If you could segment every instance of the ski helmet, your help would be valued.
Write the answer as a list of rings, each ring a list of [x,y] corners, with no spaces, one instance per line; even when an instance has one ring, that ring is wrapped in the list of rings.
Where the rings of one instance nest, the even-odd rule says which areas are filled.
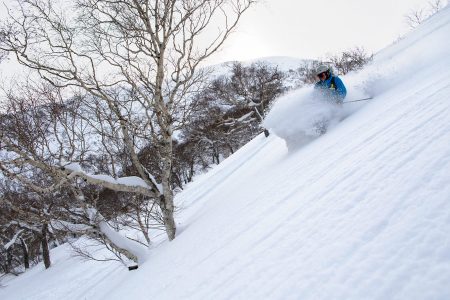
[[[330,67],[329,67],[326,65],[320,65],[316,70],[316,71],[315,75],[317,76],[322,73],[329,71],[330,71]]]

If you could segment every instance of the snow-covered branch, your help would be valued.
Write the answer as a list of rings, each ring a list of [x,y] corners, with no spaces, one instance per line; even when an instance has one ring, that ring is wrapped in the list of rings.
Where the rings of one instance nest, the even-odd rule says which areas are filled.
[[[116,191],[138,193],[147,196],[155,198],[156,194],[154,190],[141,178],[136,176],[122,177],[116,179],[108,175],[94,175],[83,171],[81,167],[77,164],[72,163],[62,167],[62,169],[67,171],[67,179],[72,179],[76,177],[79,177],[91,184],[97,185]]]
[[[11,240],[4,245],[5,250],[8,250],[12,245],[16,243],[17,239],[21,234],[23,231],[24,230],[19,230],[13,237]]]

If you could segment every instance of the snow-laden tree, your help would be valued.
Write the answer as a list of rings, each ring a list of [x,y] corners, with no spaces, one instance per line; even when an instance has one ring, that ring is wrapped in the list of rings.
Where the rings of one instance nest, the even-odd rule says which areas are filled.
[[[53,154],[50,159],[45,159],[47,154],[34,156],[33,147],[42,147],[35,141],[5,135],[1,137],[2,147],[8,154],[8,160],[1,159],[2,173],[30,186],[37,192],[50,193],[62,187],[70,187],[75,198],[81,201],[85,196],[76,178],[81,178],[89,184],[117,191],[137,194],[152,199],[160,209],[169,240],[175,239],[176,230],[171,176],[173,157],[173,133],[182,127],[189,115],[189,98],[200,89],[205,77],[205,72],[198,68],[200,64],[218,50],[236,26],[242,15],[255,1],[249,0],[166,0],[132,1],[79,0],[72,3],[65,1],[21,0],[15,10],[9,10],[10,16],[2,28],[3,39],[0,43],[0,49],[14,55],[19,63],[35,71],[44,79],[56,87],[65,88],[65,95],[73,95],[81,90],[91,96],[81,99],[93,113],[94,119],[74,122],[72,126],[82,126],[73,134],[69,128],[62,128],[68,132],[61,140],[55,139],[46,146]],[[79,137],[88,121],[109,139],[105,139],[104,150],[110,157],[104,176],[94,175],[93,170],[98,170],[95,165],[89,166],[73,163],[83,161],[89,153],[89,140]],[[120,180],[114,159],[115,151],[119,147],[128,159],[135,173],[135,177]],[[139,152],[148,145],[152,145],[159,164],[159,174],[152,173],[142,161]],[[32,172],[34,167],[52,178],[52,186],[41,186],[29,181],[23,172]],[[128,248],[110,228],[100,221],[100,228],[123,248]],[[45,129],[29,128],[39,131]]]
[[[58,165],[62,158],[78,157],[82,158],[87,153],[85,134],[86,126],[76,118],[75,110],[80,107],[80,101],[63,102],[58,89],[45,86],[33,90],[31,86],[21,85],[8,92],[3,102],[2,113],[0,117],[1,142],[0,147],[0,168],[4,182],[1,186],[0,204],[4,213],[1,219],[0,226],[2,230],[19,230],[31,233],[41,245],[42,257],[47,268],[51,263],[49,255],[49,237],[54,229],[69,231],[79,225],[93,229],[101,224],[100,214],[93,214],[95,207],[85,199],[84,194],[86,189],[77,182],[65,180],[66,174]],[[9,183],[4,177],[10,178]]]
[[[264,63],[256,63],[246,66],[236,63],[231,66],[229,75],[225,75],[215,78],[207,89],[193,102],[192,117],[189,123],[182,132],[183,143],[189,143],[196,161],[200,162],[219,163],[223,157],[227,157],[262,131],[259,125],[274,99],[286,90],[284,83],[284,74],[276,68]]]
[[[49,243],[52,235],[51,220],[57,218],[52,213],[52,209],[57,209],[56,203],[58,200],[52,197],[46,198],[28,191],[19,191],[7,190],[2,185],[2,196],[0,200],[0,204],[2,208],[0,215],[0,234],[4,242],[3,247],[0,247],[0,252],[6,253],[6,257],[10,256],[16,259],[15,264],[3,269],[6,272],[15,272],[18,265],[23,265],[25,269],[30,268],[30,260],[36,257],[43,260],[45,268],[49,268],[51,264]],[[11,265],[10,260],[7,265]]]

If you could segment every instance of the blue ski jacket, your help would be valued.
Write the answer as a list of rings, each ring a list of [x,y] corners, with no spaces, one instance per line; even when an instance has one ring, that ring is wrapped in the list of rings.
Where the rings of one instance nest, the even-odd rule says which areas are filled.
[[[336,76],[332,75],[330,75],[330,77],[324,81],[320,81],[316,83],[314,88],[321,91],[322,95],[327,99],[333,100],[337,102],[338,103],[342,103],[345,97],[346,97],[347,91],[345,86],[340,78]]]

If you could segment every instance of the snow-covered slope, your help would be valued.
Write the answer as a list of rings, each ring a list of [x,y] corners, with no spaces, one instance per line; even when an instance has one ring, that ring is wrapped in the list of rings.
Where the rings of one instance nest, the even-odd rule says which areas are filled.
[[[96,280],[105,275],[98,288],[64,281],[71,268],[55,268],[45,271],[53,277],[37,286],[33,277],[8,281],[8,287],[0,290],[0,299],[80,299],[78,294],[63,293],[63,289],[83,289],[87,299],[450,299],[450,123],[450,7],[426,22],[407,37],[378,54],[373,64],[361,73],[343,77],[344,81],[351,83],[363,78],[365,90],[376,98],[324,135],[296,151],[288,151],[284,140],[272,134],[268,139],[260,135],[211,171],[196,179],[176,200],[182,209],[178,216],[179,230],[177,238],[152,249],[148,261],[136,271],[125,274],[106,268],[98,269],[99,275],[89,275]],[[296,111],[288,111],[284,118],[295,120]],[[23,286],[33,287],[28,292]],[[283,103],[282,97],[275,108]]]
[[[78,257],[74,257],[74,252],[69,244],[65,244],[51,250],[52,267],[46,271],[42,262],[25,273],[15,278],[8,277],[2,281],[0,287],[0,299],[5,300],[16,300],[21,299],[25,300],[36,299],[100,299],[115,285],[122,281],[129,273],[127,269],[122,265],[115,261],[100,262],[94,261],[85,261]],[[110,253],[103,249],[98,249],[95,253],[100,257],[104,255],[111,257]],[[74,245],[79,247],[87,242],[82,238],[77,241]]]

